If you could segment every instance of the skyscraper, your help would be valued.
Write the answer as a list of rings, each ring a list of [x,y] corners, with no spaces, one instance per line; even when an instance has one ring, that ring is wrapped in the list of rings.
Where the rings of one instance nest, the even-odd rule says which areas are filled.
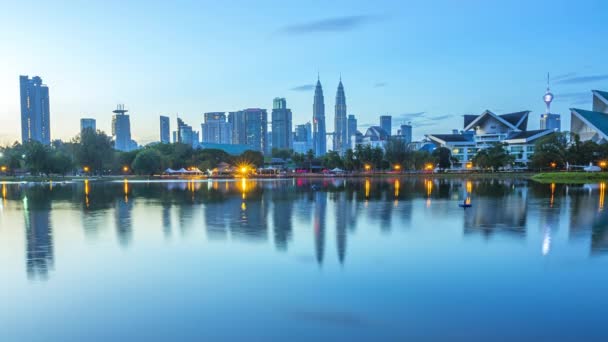
[[[228,117],[228,122],[231,126],[232,132],[232,144],[246,145],[247,140],[245,111],[237,111],[235,112],[229,112]]]
[[[405,124],[401,125],[399,130],[398,131],[398,135],[402,138],[404,142],[409,144],[410,143],[412,142],[412,126],[408,124]]]
[[[335,107],[334,130],[334,139],[333,146],[334,150],[341,154],[345,152],[348,147],[347,119],[346,114],[347,109],[346,104],[346,100],[343,85],[340,77],[340,81],[337,89]]]
[[[115,149],[121,151],[129,151],[133,149],[131,140],[130,120],[129,115],[125,114],[129,111],[125,109],[123,104],[119,104],[116,110],[113,111],[114,114],[112,118],[112,133],[115,143]]]
[[[22,144],[31,141],[37,141],[46,145],[50,145],[50,117],[49,90],[47,86],[43,84],[41,78],[37,76],[30,79],[28,76],[20,76],[21,119]]]
[[[234,112],[229,112],[228,121],[232,128],[232,144],[248,145],[250,149],[266,153],[268,148],[267,139],[268,141],[267,113],[267,109],[252,108]]]
[[[326,136],[325,113],[324,99],[322,87],[319,78],[318,80],[315,89],[314,99],[313,104],[313,137],[314,151],[316,156],[323,156],[326,152]]]
[[[228,144],[232,144],[232,129],[231,124],[226,121],[226,116],[224,112],[209,112],[204,114],[204,122],[201,126],[202,140],[203,143]]]
[[[246,144],[253,150],[259,151],[263,153],[267,152],[267,110],[265,109],[252,108],[244,110],[246,126]]]
[[[388,135],[391,136],[392,134],[392,117],[389,115],[383,115],[381,116],[380,117],[380,127],[385,130]]]
[[[272,147],[279,149],[288,149],[292,147],[292,111],[286,107],[286,98],[275,98],[273,102],[272,119]]]
[[[80,123],[80,132],[82,133],[84,130],[89,129],[93,131],[94,132],[96,132],[96,120],[92,118],[81,118]]]
[[[312,126],[310,122],[305,124],[297,125],[296,124],[293,144],[293,148],[294,152],[301,153],[306,153],[313,148],[312,143]]]
[[[160,116],[160,142],[165,144],[170,143],[170,118],[167,116]]]
[[[347,135],[350,142],[350,137],[356,134],[357,130],[357,120],[355,116],[356,115],[351,114],[349,116],[348,114],[347,125]]]

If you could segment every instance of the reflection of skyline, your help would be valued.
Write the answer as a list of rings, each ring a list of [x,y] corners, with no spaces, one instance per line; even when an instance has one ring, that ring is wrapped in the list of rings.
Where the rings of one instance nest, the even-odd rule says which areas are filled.
[[[506,180],[432,180],[387,178],[375,180],[337,180],[269,181],[185,182],[178,185],[167,183],[140,185],[136,182],[59,184],[44,187],[8,185],[3,190],[4,210],[13,210],[13,203],[24,203],[25,254],[28,276],[33,279],[47,277],[55,262],[51,218],[51,206],[65,208],[61,203],[71,203],[70,209],[81,211],[78,221],[87,241],[105,238],[105,234],[99,234],[99,229],[109,226],[104,219],[113,219],[118,245],[129,246],[134,238],[134,230],[146,228],[137,226],[142,214],[158,212],[163,235],[168,237],[178,229],[184,239],[190,235],[185,232],[206,229],[206,239],[251,242],[267,242],[280,252],[297,251],[299,239],[310,239],[318,265],[335,258],[341,265],[347,264],[352,237],[357,226],[365,232],[391,231],[418,219],[417,213],[424,210],[427,215],[444,219],[454,214],[455,203],[470,196],[474,207],[458,213],[458,220],[463,220],[464,234],[503,235],[526,239],[528,222],[539,222],[533,236],[538,254],[549,255],[556,239],[583,240],[592,255],[608,254],[607,210],[604,203],[605,185],[570,186],[529,184]],[[300,234],[298,229],[312,230],[312,234]],[[336,251],[329,259],[327,254],[335,245]],[[566,229],[567,234],[558,234],[560,225]],[[424,209],[430,197],[430,209]]]
[[[27,274],[30,279],[34,279],[47,280],[49,271],[54,268],[54,255],[52,237],[52,231],[50,215],[50,209],[37,209],[29,210],[25,207],[26,254]]]
[[[315,247],[315,253],[317,262],[320,266],[323,263],[325,246],[326,213],[327,199],[327,193],[322,191],[316,191],[314,194],[314,198],[313,227]]]
[[[497,233],[506,234],[522,237],[526,235],[527,207],[527,187],[512,187],[509,189],[505,184],[497,182],[486,184],[477,184],[476,189],[479,193],[483,193],[483,196],[477,196],[474,192],[472,196],[472,207],[464,210],[464,234],[479,233],[487,237]]]

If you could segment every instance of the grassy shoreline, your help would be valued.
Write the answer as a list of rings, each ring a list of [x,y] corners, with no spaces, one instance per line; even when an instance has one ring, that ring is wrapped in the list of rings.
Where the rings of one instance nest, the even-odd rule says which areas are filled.
[[[579,184],[584,183],[604,181],[608,181],[608,172],[549,172],[545,173],[538,173],[531,177],[532,180],[542,183],[550,183],[573,184]]]

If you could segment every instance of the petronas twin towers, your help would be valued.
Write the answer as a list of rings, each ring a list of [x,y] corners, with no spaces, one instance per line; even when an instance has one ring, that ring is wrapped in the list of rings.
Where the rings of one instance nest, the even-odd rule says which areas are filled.
[[[333,149],[342,155],[348,149],[349,145],[347,133],[347,114],[346,99],[342,82],[340,77],[340,81],[337,90],[335,104],[334,131],[333,136]],[[315,88],[313,107],[313,139],[314,151],[316,156],[321,156],[325,154],[327,150],[326,145],[326,140],[325,107],[322,87],[319,78]]]

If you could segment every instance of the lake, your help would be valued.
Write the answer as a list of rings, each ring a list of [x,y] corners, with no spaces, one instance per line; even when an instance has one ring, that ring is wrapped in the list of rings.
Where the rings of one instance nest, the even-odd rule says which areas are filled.
[[[375,179],[177,181],[167,182],[123,181],[38,184],[3,184],[0,211],[0,341],[227,340],[446,340],[608,340],[608,333],[603,325],[608,311],[608,212],[605,207],[606,184],[566,185],[540,184],[525,180],[381,178]],[[468,198],[473,206],[465,210],[457,205]]]

